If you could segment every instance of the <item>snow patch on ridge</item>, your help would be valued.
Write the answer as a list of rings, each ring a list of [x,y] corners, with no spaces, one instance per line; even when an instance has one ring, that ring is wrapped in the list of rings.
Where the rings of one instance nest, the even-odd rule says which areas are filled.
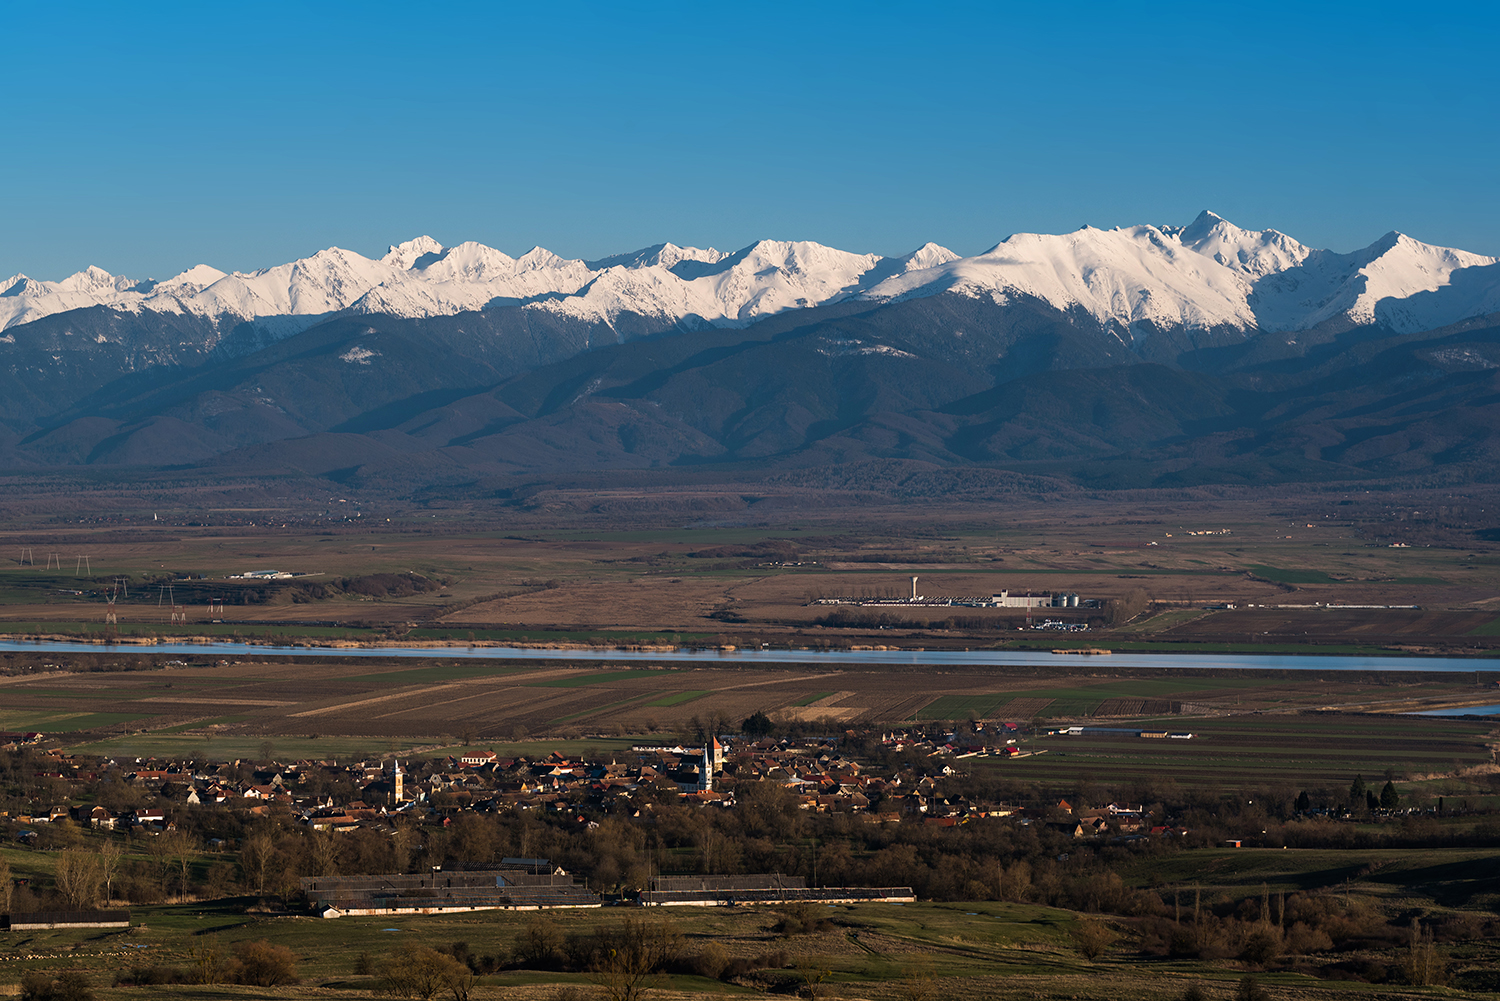
[[[760,241],[732,253],[665,243],[589,262],[561,257],[538,246],[517,257],[472,241],[446,248],[428,235],[393,245],[378,261],[335,247],[264,271],[226,273],[202,264],[163,281],[134,281],[92,266],[58,282],[41,282],[18,273],[0,284],[0,330],[68,310],[100,306],[125,312],[177,313],[207,317],[220,329],[250,322],[262,337],[284,338],[335,315],[386,314],[416,319],[506,305],[612,327],[628,313],[667,329],[675,325],[745,326],[772,314],[853,299],[884,302],[949,293],[1008,303],[1021,296],[1041,300],[1065,312],[1084,311],[1117,332],[1169,328],[1287,331],[1377,323],[1402,331],[1428,329],[1500,309],[1500,259],[1423,244],[1395,232],[1351,255],[1311,249],[1277,230],[1245,230],[1206,210],[1187,226],[1137,226],[1104,231],[1086,227],[1063,235],[1017,234],[969,259],[932,243],[896,257],[851,253],[811,242]]]

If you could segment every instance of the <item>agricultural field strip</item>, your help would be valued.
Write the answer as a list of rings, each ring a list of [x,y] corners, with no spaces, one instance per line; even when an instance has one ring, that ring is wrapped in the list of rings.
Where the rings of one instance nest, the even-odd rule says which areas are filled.
[[[1002,763],[1006,773],[1048,772],[1085,773],[1080,777],[1101,779],[1108,775],[1143,778],[1152,775],[1171,778],[1180,783],[1196,777],[1212,777],[1222,780],[1234,773],[1268,782],[1275,782],[1295,776],[1322,775],[1347,783],[1354,774],[1368,773],[1378,775],[1381,766],[1391,760],[1384,756],[1324,755],[1310,748],[1302,756],[1270,757],[1248,753],[1240,755],[1222,754],[1199,758],[1076,751],[1063,754],[1053,750],[1041,758]],[[1433,764],[1453,762],[1451,754],[1444,760],[1437,757],[1427,759]],[[1402,764],[1412,766],[1423,764],[1423,760],[1407,758]]]
[[[832,671],[819,674],[793,674],[789,673],[786,677],[767,680],[714,687],[711,691],[720,692],[773,685],[794,683],[799,684],[844,675],[844,671]]]
[[[618,710],[630,705],[643,702],[661,694],[657,689],[646,693],[637,695],[601,706],[589,708],[551,720],[549,725],[559,725],[587,717],[614,710]]]
[[[58,672],[24,674],[12,676],[0,676],[0,685],[21,685],[45,681],[54,681],[76,677],[72,672]]]
[[[182,733],[211,726],[226,725],[243,722],[250,717],[243,715],[227,715],[215,717],[206,717],[149,731],[153,734],[169,734]]]
[[[427,694],[432,694],[460,687],[457,682],[443,685],[431,686],[423,688],[403,690],[395,693],[353,701],[346,701],[327,706],[289,714],[288,718],[299,718],[337,713],[371,705]]]
[[[508,686],[503,688],[493,688],[464,695],[457,698],[434,702],[423,698],[418,706],[402,708],[394,711],[366,717],[370,719],[379,719],[436,709],[461,702],[484,698],[497,698],[508,693],[521,692],[526,694],[515,700],[513,704],[525,704],[527,708],[551,703],[567,697],[551,694],[538,698],[530,687],[522,686]],[[441,689],[423,689],[413,692],[401,693],[408,696],[422,696]]]
[[[404,698],[422,696],[478,684],[502,684],[509,688],[517,687],[514,682],[527,680],[534,677],[550,677],[562,672],[552,670],[510,675],[500,678],[469,678],[438,685],[408,687],[393,693],[352,701],[344,701],[331,705],[289,714],[289,718],[298,718],[332,713]],[[494,692],[491,687],[488,692],[479,692],[467,697],[478,697]]]
[[[651,707],[672,707],[686,704],[710,694],[709,690],[686,690],[665,695],[645,704]]]
[[[617,694],[607,689],[591,688],[587,689],[569,689],[541,694],[532,689],[526,690],[523,698],[516,698],[492,703],[486,702],[461,710],[450,710],[441,714],[435,711],[436,707],[423,703],[407,706],[376,716],[363,716],[357,725],[403,717],[420,726],[426,721],[434,726],[461,720],[486,723],[501,720],[516,720],[542,716],[562,708],[599,704]]]
[[[189,697],[141,697],[143,698],[120,700],[133,705],[165,704],[170,705],[180,704],[199,705],[243,705],[269,707],[305,704],[299,700],[277,700],[225,697],[203,697],[199,698]]]

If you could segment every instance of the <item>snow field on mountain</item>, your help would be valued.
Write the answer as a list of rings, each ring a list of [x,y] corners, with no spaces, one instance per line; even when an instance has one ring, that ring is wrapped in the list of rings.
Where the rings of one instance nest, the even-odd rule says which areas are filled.
[[[203,264],[161,282],[135,281],[92,267],[58,282],[40,282],[18,274],[0,284],[0,330],[66,311],[99,306],[127,312],[187,313],[210,318],[221,327],[250,320],[275,337],[288,336],[336,314],[379,314],[421,318],[509,305],[610,327],[625,313],[642,316],[664,329],[691,318],[724,327],[744,326],[775,313],[861,297],[876,303],[953,292],[1039,299],[1063,311],[1083,310],[1105,325],[1294,332],[1324,325],[1342,327],[1380,323],[1399,331],[1429,329],[1500,308],[1500,259],[1424,244],[1394,232],[1352,254],[1310,249],[1277,230],[1246,231],[1206,211],[1186,227],[1141,225],[1111,230],[1084,229],[1061,235],[1015,234],[980,255],[965,259],[933,243],[900,257],[850,253],[811,242],[759,241],[735,253],[665,244],[592,262],[562,258],[538,247],[517,258],[473,241],[446,248],[427,236],[393,246],[377,261],[337,247],[263,271],[227,274]]]

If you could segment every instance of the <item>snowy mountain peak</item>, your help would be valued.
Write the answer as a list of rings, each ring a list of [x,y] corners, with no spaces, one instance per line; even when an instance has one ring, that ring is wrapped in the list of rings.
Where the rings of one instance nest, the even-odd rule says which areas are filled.
[[[687,261],[714,264],[729,255],[711,248],[680,247],[669,242],[626,253],[586,262],[587,267],[592,271],[601,271],[614,267],[636,268],[653,267],[672,268],[680,262]]]
[[[381,263],[405,270],[410,269],[422,256],[441,254],[444,248],[439,242],[429,236],[424,235],[412,240],[390,246],[387,252],[381,259]]]
[[[47,290],[43,284],[32,279],[23,274],[18,273],[0,283],[0,297],[35,297],[45,294]]]
[[[90,266],[55,284],[59,291],[88,293],[103,293],[123,290],[136,284],[129,279],[115,276],[95,266]]]
[[[904,270],[917,270],[935,267],[960,259],[960,255],[933,242],[928,242],[916,250],[900,258]]]
[[[733,253],[664,243],[586,263],[536,247],[517,258],[474,241],[446,248],[427,235],[393,245],[378,261],[335,247],[260,272],[227,274],[203,264],[162,282],[137,282],[91,267],[58,282],[40,282],[18,274],[0,284],[0,330],[64,311],[101,306],[123,312],[187,314],[207,319],[215,331],[250,322],[267,337],[285,337],[338,314],[380,314],[419,318],[498,308],[545,311],[576,323],[604,325],[617,337],[698,325],[743,326],[775,313],[859,298],[882,302],[952,293],[1004,303],[1018,297],[1041,301],[1068,315],[1088,315],[1129,343],[1166,329],[1253,333],[1378,324],[1401,331],[1428,329],[1494,310],[1500,302],[1500,260],[1423,243],[1394,232],[1348,255],[1309,248],[1277,230],[1244,230],[1207,209],[1186,226],[1083,227],[1062,235],[1017,233],[977,256],[964,258],[932,242],[896,257],[851,253],[810,241],[759,240]]]
[[[538,270],[548,268],[559,268],[573,263],[582,264],[581,260],[576,262],[566,260],[544,248],[536,246],[517,259],[518,270]]]
[[[1377,323],[1399,330],[1432,329],[1473,315],[1500,298],[1486,291],[1499,277],[1463,276],[1463,292],[1446,292],[1457,272],[1496,263],[1496,259],[1427,245],[1393,232],[1351,255],[1314,250],[1275,230],[1245,230],[1206,210],[1186,227],[1143,226],[1103,231],[1087,227],[1063,235],[1015,234],[981,255],[887,278],[864,293],[869,299],[892,300],[954,292],[970,295],[1025,296],[1041,300],[1062,311],[1083,310],[1102,323],[1135,333],[1164,328],[1299,331],[1328,324],[1332,330]]]
[[[1300,264],[1311,253],[1310,249],[1276,230],[1253,231],[1240,228],[1205,209],[1193,222],[1174,234],[1182,245],[1252,279],[1282,271]],[[1171,228],[1163,227],[1163,233],[1172,233]]]
[[[226,277],[226,273],[207,265],[199,264],[169,279],[155,284],[153,291],[161,292],[170,289],[182,289],[196,292]]]

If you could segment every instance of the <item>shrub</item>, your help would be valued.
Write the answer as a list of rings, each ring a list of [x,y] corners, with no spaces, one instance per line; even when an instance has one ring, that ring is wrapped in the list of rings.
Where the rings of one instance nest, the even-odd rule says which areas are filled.
[[[793,904],[782,910],[780,919],[771,929],[780,935],[787,936],[814,934],[824,932],[832,928],[832,922],[822,915],[817,909],[806,902]]]
[[[1241,979],[1237,987],[1235,997],[1236,1001],[1270,1001],[1270,995],[1259,984],[1255,977],[1250,974]]]
[[[720,979],[727,980],[746,975],[760,969],[779,969],[787,967],[791,961],[790,955],[784,950],[777,950],[772,952],[761,954],[752,958],[736,958],[730,960],[720,974]]]
[[[128,971],[115,975],[114,986],[153,986],[189,983],[189,978],[182,970],[159,965],[133,966]]]
[[[46,971],[30,971],[23,976],[21,987],[21,1001],[93,1001],[94,995],[84,974],[77,970],[63,970],[54,977]]]
[[[1250,963],[1263,966],[1274,960],[1281,952],[1281,937],[1273,930],[1263,928],[1255,931],[1247,938],[1240,957]]]
[[[1102,955],[1119,936],[1109,926],[1097,920],[1084,919],[1077,922],[1075,926],[1068,933],[1080,955],[1090,962]]]
[[[714,979],[719,979],[730,962],[730,958],[723,946],[716,942],[709,942],[693,957],[690,964],[692,971],[698,975]]]
[[[452,990],[457,1001],[466,1001],[474,982],[473,972],[451,955],[408,942],[380,967],[389,992],[399,997],[429,999],[442,990]]]
[[[565,938],[553,919],[539,913],[530,920],[517,939],[515,950],[516,957],[523,966],[546,969],[557,968],[566,961]]]
[[[272,945],[266,939],[254,942],[241,942],[235,948],[235,957],[240,967],[235,978],[238,983],[259,986],[279,986],[297,983],[295,956],[288,947]]]

